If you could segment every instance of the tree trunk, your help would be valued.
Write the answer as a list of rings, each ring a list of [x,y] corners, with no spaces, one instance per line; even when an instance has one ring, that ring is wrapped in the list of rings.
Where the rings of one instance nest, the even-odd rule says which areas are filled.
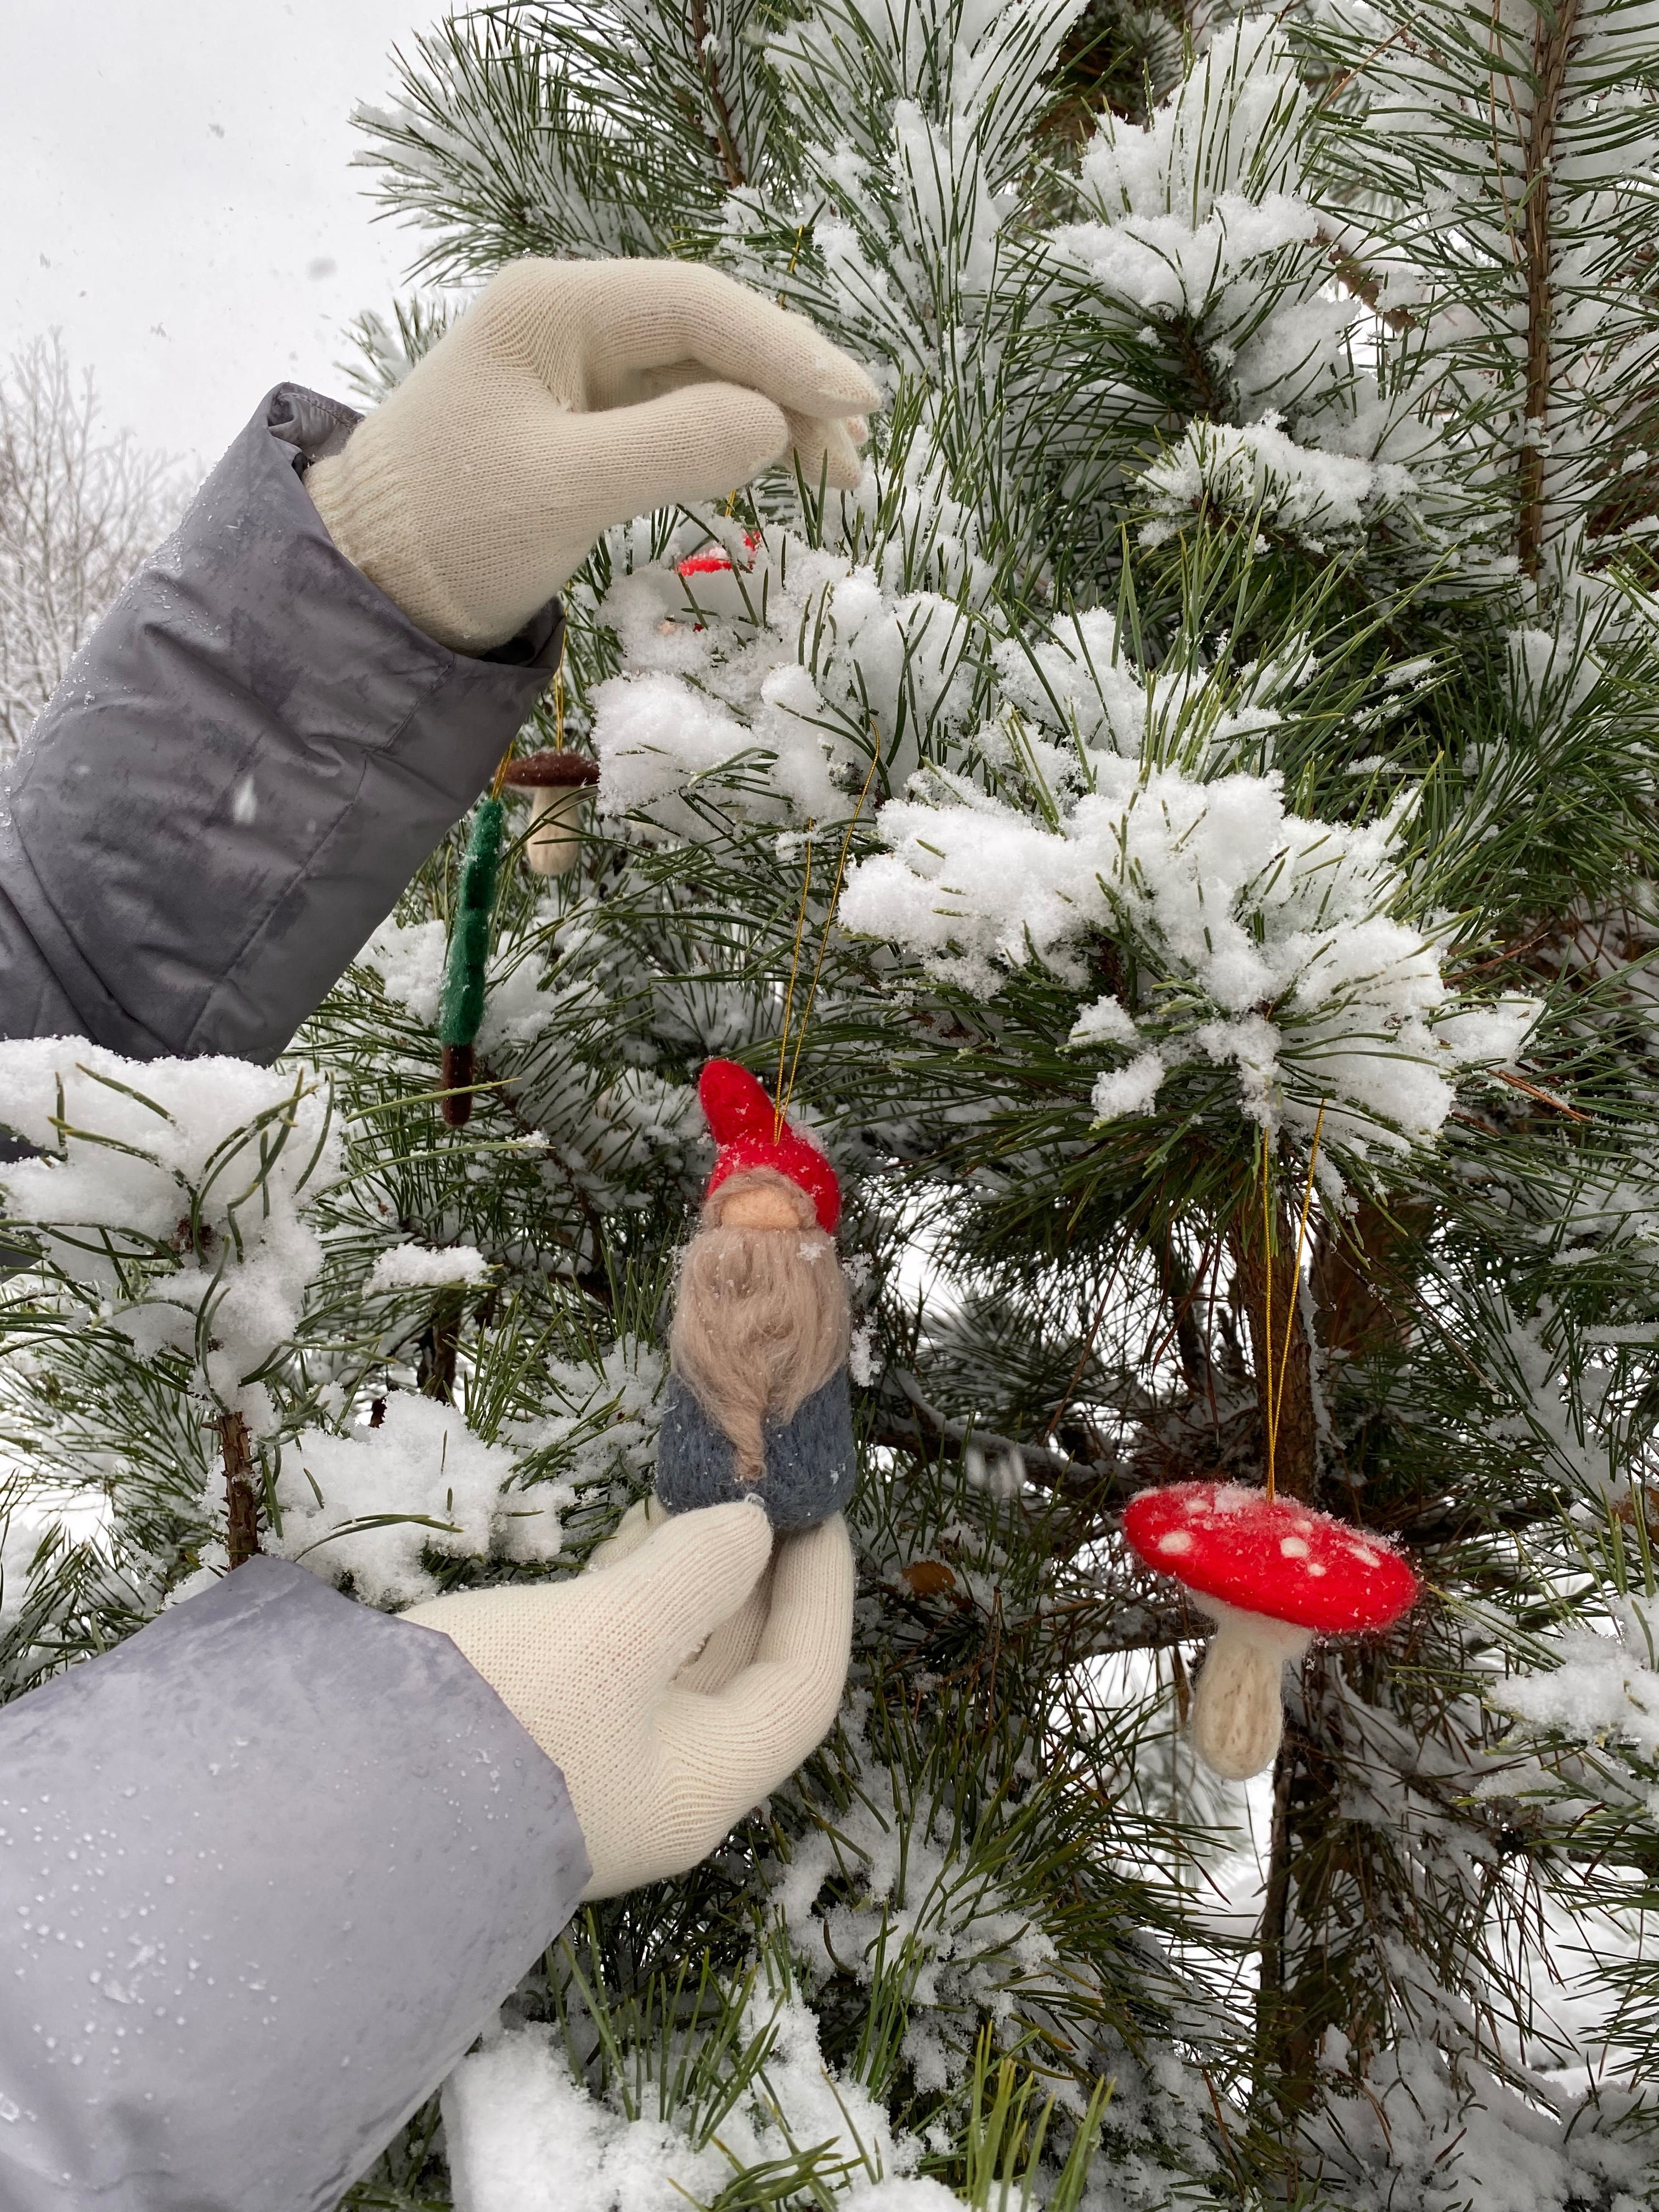
[[[1345,1753],[1340,1724],[1340,1698],[1325,1694],[1333,1673],[1345,1665],[1341,1651],[1316,1648],[1304,1663],[1302,1696],[1292,1706],[1274,1773],[1270,1852],[1262,1916],[1255,2039],[1255,2088],[1265,2120],[1275,2111],[1287,2134],[1322,2100],[1321,2060],[1332,2027],[1345,2039],[1350,2063],[1362,2069],[1381,2040],[1388,1998],[1370,1915],[1376,1870],[1369,1862],[1366,1826],[1343,1817]]]
[[[1363,1199],[1339,1226],[1323,1223],[1314,1238],[1310,1273],[1319,1313],[1322,1342],[1326,1350],[1358,1361],[1403,1343],[1410,1324],[1412,1276],[1407,1265],[1413,1246],[1427,1234],[1433,1219],[1430,1207],[1403,1203],[1389,1212]]]

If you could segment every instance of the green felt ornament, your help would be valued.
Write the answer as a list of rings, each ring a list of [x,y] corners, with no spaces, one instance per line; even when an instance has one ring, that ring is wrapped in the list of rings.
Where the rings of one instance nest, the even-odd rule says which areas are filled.
[[[485,995],[485,969],[500,871],[505,813],[502,800],[492,794],[478,803],[461,870],[457,902],[450,933],[439,1015],[439,1030],[442,1048],[443,1120],[452,1127],[465,1127],[471,1114],[475,1041],[483,1015]]]

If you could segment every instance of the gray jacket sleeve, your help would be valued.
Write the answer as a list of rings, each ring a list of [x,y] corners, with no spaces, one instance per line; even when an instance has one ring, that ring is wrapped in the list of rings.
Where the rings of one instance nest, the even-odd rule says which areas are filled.
[[[118,1647],[0,1711],[0,2208],[18,2212],[324,2212],[441,2079],[574,1905],[588,1868],[562,1777],[447,1638],[346,1601],[296,1566],[258,1559]],[[467,659],[426,639],[332,546],[298,473],[356,419],[315,395],[280,386],[226,455],[168,544],[139,573],[77,659],[15,765],[0,830],[0,1035],[82,1034],[130,1055],[277,1053],[484,781],[556,665],[562,623],[556,603],[498,655]]]
[[[556,601],[509,647],[480,659],[456,654],[424,635],[333,546],[303,487],[300,470],[345,437],[356,416],[319,396],[284,385],[270,396],[209,478],[171,540],[143,567],[80,654],[15,761],[0,824],[0,1036],[79,1034],[135,1058],[222,1053],[264,1060],[284,1046],[483,783],[557,665],[563,621]]]
[[[343,2191],[438,2083],[574,1907],[589,1867],[559,1772],[446,1637],[344,1600],[301,1568],[262,1557],[167,1613],[110,1654],[68,1673],[0,1711],[0,2203],[7,2212],[331,2212]]]

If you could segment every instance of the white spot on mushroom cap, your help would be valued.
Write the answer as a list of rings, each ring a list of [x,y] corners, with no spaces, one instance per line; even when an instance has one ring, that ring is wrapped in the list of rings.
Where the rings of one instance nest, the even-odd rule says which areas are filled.
[[[1176,1555],[1191,1551],[1194,1540],[1193,1535],[1186,1530],[1176,1529],[1167,1532],[1158,1539],[1158,1548],[1162,1553]]]
[[[1279,1547],[1281,1556],[1293,1559],[1306,1559],[1310,1555],[1310,1547],[1304,1536],[1291,1535],[1281,1538]]]

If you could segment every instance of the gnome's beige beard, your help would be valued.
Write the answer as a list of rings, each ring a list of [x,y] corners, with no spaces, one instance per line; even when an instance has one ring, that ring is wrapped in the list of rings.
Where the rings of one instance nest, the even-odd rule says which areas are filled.
[[[711,1226],[700,1231],[684,1251],[670,1342],[672,1366],[735,1446],[738,1479],[755,1481],[763,1472],[763,1425],[766,1417],[786,1422],[848,1359],[850,1332],[848,1293],[832,1238],[820,1231]]]

